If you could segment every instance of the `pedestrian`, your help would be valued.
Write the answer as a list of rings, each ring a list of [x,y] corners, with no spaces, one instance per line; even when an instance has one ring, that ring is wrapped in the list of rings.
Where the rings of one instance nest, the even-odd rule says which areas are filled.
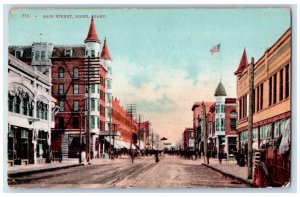
[[[223,148],[221,145],[219,152],[219,163],[221,164],[222,163],[223,153]]]
[[[157,150],[155,153],[155,160],[157,164],[159,162],[159,158]]]

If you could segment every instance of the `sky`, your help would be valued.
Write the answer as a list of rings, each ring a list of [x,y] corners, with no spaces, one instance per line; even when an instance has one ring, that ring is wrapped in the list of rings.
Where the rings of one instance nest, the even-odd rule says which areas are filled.
[[[113,96],[118,98],[124,107],[128,104],[136,104],[138,113],[142,115],[142,120],[149,120],[152,124],[153,131],[164,137],[168,138],[169,142],[176,142],[182,138],[182,133],[186,127],[193,127],[192,122],[193,117],[191,109],[194,103],[198,101],[215,101],[214,92],[221,79],[227,93],[227,97],[232,98],[236,97],[236,79],[234,73],[238,66],[244,49],[246,49],[249,62],[252,56],[256,61],[263,55],[264,51],[274,43],[291,25],[290,10],[285,8],[240,8],[236,7],[223,9],[219,8],[181,9],[19,9],[11,10],[9,16],[9,45],[28,45],[40,41],[52,43],[56,45],[83,45],[87,34],[91,18],[78,18],[77,15],[97,15],[95,23],[98,36],[102,42],[106,36],[109,50],[113,60]],[[212,55],[208,52],[216,44],[221,44],[220,52]],[[56,18],[56,15],[72,15],[72,18]],[[53,18],[43,18],[43,15],[53,15]]]

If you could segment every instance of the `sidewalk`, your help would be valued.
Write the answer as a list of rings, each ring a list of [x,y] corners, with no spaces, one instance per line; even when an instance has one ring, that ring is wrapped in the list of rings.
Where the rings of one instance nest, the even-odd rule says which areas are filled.
[[[227,161],[223,159],[221,164],[220,164],[218,159],[214,158],[210,158],[209,160],[209,164],[205,164],[203,160],[202,166],[203,165],[204,165],[213,169],[225,175],[236,179],[244,182],[252,186],[253,186],[252,180],[247,178],[247,172],[248,168],[245,166],[246,167],[241,167],[238,165],[237,165],[236,161],[231,161],[227,162]],[[201,158],[202,160],[204,159],[202,158]]]
[[[7,172],[8,176],[20,176],[29,174],[34,173],[50,171],[67,168],[79,166],[83,165],[85,164],[79,164],[79,163],[78,159],[66,159],[68,160],[64,160],[60,163],[58,162],[54,162],[42,164],[38,164],[20,165],[16,165],[11,167],[7,167]]]

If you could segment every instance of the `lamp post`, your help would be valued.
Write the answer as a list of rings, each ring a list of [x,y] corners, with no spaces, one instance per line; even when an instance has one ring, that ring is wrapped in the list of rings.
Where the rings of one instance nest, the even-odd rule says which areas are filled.
[[[34,150],[34,164],[36,164],[37,160],[37,138],[36,129],[34,127],[34,122],[39,121],[41,120],[38,118],[28,118],[28,122],[31,126],[32,125],[33,138]]]

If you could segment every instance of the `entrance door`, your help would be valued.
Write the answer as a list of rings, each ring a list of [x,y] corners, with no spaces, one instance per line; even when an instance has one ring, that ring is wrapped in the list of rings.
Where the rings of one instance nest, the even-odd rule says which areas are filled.
[[[77,136],[69,136],[69,148],[68,157],[71,158],[78,158],[79,154],[80,146],[80,138]]]

